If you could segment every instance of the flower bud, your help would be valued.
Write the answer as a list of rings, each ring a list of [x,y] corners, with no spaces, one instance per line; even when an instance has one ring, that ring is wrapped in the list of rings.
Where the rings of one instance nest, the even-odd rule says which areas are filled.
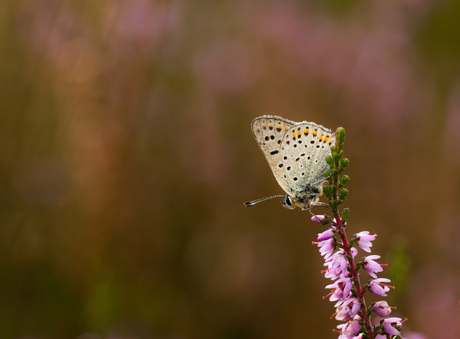
[[[392,311],[389,305],[386,301],[379,301],[375,303],[374,304],[372,308],[376,315],[380,316],[381,317],[387,317],[391,312]]]
[[[326,219],[326,216],[324,215],[315,215],[311,217],[311,220],[314,222],[321,223],[322,220]]]

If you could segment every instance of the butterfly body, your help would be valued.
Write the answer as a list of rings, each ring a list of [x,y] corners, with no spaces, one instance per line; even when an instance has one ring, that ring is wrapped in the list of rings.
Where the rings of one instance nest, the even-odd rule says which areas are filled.
[[[300,122],[295,122],[276,116],[265,115],[254,119],[251,124],[252,132],[268,163],[277,181],[286,194],[283,201],[283,205],[290,209],[297,207],[307,210],[325,204],[318,202],[318,198],[322,193],[322,187],[325,181],[324,172],[330,168],[326,161],[326,157],[331,155],[330,147],[335,144],[335,134],[330,130],[316,123],[304,121]],[[250,206],[251,202],[245,205]]]

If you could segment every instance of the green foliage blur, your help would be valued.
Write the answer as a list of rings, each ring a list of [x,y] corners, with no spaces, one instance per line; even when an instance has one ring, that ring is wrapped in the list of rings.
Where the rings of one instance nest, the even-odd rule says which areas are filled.
[[[409,318],[404,330],[421,333],[428,338],[460,338],[460,257],[457,244],[460,237],[460,6],[458,1],[397,0],[393,1],[276,1],[131,0],[109,1],[3,0],[0,11],[0,338],[178,338],[334,338],[333,304],[321,298],[325,293],[321,259],[311,242],[322,229],[305,212],[284,210],[276,199],[245,209],[242,202],[271,194],[282,194],[251,134],[250,121],[258,115],[272,114],[296,121],[313,121],[334,130],[342,125],[348,133],[343,155],[350,159],[347,207],[351,209],[347,230],[350,234],[364,230],[379,234],[373,251],[391,266],[381,277],[391,277],[400,289],[390,297],[398,315]]]

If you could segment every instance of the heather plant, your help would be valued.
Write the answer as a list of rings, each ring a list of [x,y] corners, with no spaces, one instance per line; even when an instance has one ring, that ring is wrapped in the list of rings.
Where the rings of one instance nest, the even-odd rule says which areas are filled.
[[[276,116],[266,115],[254,119],[251,125],[254,136],[266,159],[277,181],[287,195],[275,195],[246,202],[244,206],[252,206],[258,203],[272,198],[283,197],[283,206],[289,209],[298,207],[313,214],[312,220],[329,228],[319,234],[316,243],[325,265],[324,276],[333,282],[325,287],[331,290],[327,296],[337,309],[333,316],[342,323],[336,331],[340,333],[339,339],[352,338],[400,338],[400,331],[403,320],[397,317],[389,317],[393,308],[385,301],[378,301],[367,306],[365,297],[368,292],[384,298],[393,286],[388,284],[392,281],[377,276],[386,265],[378,263],[380,255],[371,255],[371,246],[377,235],[366,231],[361,231],[348,238],[346,232],[349,209],[340,208],[349,191],[344,187],[351,178],[342,174],[350,161],[342,156],[346,130],[338,128],[336,133],[316,123],[304,121],[298,123]],[[311,210],[321,206],[330,208],[332,215],[314,215]],[[372,278],[365,285],[361,282],[359,274],[364,271]],[[355,260],[360,249],[368,254],[360,260]],[[323,192],[328,199],[328,204],[318,201]],[[381,317],[381,321],[372,321],[375,316]],[[327,181],[328,185],[322,185]]]
[[[324,265],[326,269],[321,273],[332,282],[325,287],[331,291],[325,297],[334,303],[336,310],[333,315],[335,319],[342,322],[335,331],[339,333],[339,339],[352,338],[361,339],[396,338],[402,338],[400,333],[402,324],[405,320],[398,317],[390,317],[393,307],[383,300],[367,305],[365,296],[370,293],[383,297],[387,296],[387,292],[394,288],[388,279],[377,276],[386,265],[378,263],[379,255],[370,255],[372,244],[377,235],[366,231],[357,232],[349,239],[346,233],[347,221],[350,211],[346,208],[340,208],[349,191],[344,187],[350,179],[348,175],[341,175],[349,163],[348,159],[343,157],[343,151],[345,132],[344,128],[338,128],[336,134],[336,145],[331,148],[332,156],[327,157],[326,161],[330,167],[324,174],[329,184],[323,187],[323,191],[328,199],[332,215],[315,215],[310,219],[329,228],[318,234],[317,241],[312,243],[319,247],[319,252],[324,258]],[[372,278],[366,283],[362,283],[360,274],[365,272]],[[356,259],[360,249],[368,254],[361,259]],[[378,322],[373,320],[381,318]]]

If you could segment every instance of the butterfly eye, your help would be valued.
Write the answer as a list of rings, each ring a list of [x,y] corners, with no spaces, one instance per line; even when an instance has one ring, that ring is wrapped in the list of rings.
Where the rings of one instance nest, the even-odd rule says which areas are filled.
[[[290,209],[294,209],[294,206],[293,206],[291,197],[287,194],[284,198],[283,202],[283,206]]]

